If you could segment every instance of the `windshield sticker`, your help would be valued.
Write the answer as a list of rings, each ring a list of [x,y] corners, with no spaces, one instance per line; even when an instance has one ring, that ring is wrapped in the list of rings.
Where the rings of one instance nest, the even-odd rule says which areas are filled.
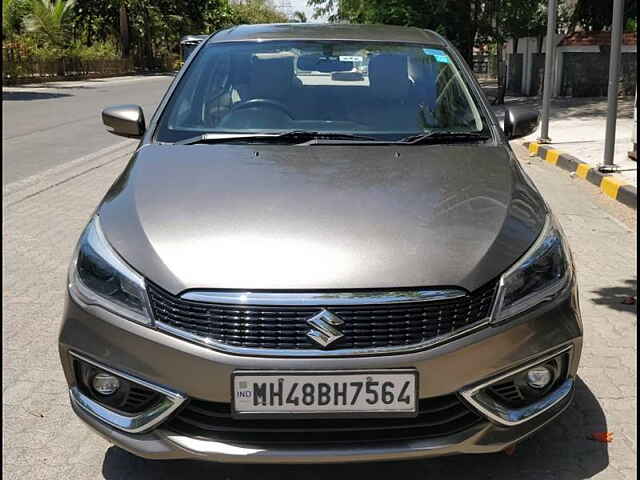
[[[340,56],[339,59],[340,62],[354,62],[356,63],[361,62],[363,61],[363,57],[359,56]]]
[[[441,50],[435,49],[424,48],[423,51],[426,55],[430,55],[435,57],[436,62],[445,63],[449,63],[449,58],[445,52]]]

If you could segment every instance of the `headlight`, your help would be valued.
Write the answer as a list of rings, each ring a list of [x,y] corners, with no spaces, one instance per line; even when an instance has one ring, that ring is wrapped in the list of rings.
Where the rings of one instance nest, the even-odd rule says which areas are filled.
[[[86,304],[97,305],[134,321],[145,324],[151,324],[151,312],[143,278],[128,266],[109,245],[101,229],[99,217],[95,216],[87,226],[79,241],[70,270],[69,279],[69,291]]]
[[[527,310],[540,303],[551,299],[568,284],[573,272],[570,253],[565,243],[564,237],[560,227],[552,216],[548,215],[542,232],[534,244],[525,255],[501,277],[499,290],[492,322],[498,323]]]

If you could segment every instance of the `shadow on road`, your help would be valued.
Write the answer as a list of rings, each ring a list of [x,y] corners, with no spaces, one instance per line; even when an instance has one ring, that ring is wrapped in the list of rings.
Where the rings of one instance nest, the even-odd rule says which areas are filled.
[[[587,120],[591,118],[605,118],[607,110],[607,99],[602,97],[593,97],[573,98],[553,98],[551,102],[550,120],[558,120],[576,118]],[[506,97],[504,105],[497,106],[493,107],[496,112],[503,113],[505,107],[514,106],[525,106],[542,112],[542,101],[540,97]],[[618,99],[618,118],[633,118],[634,104],[633,97],[624,97]]]
[[[553,422],[517,447],[515,453],[510,456],[503,453],[479,455],[462,455],[415,461],[353,464],[319,465],[248,465],[220,464],[187,460],[171,461],[147,460],[136,457],[116,447],[109,448],[105,455],[102,472],[106,480],[181,479],[243,480],[248,479],[264,480],[289,479],[320,480],[351,480],[360,478],[392,480],[396,478],[413,479],[437,478],[454,480],[472,478],[476,480],[489,479],[548,480],[552,479],[575,480],[590,478],[605,469],[609,463],[607,444],[586,439],[590,433],[607,431],[606,420],[598,402],[588,387],[578,377],[574,404]]]
[[[630,297],[636,298],[637,294],[637,279],[633,279],[629,279],[624,281],[625,286],[604,287],[590,291],[593,295],[590,296],[590,301],[597,305],[603,305],[618,311],[637,313],[637,305],[635,302],[632,304],[626,304],[622,302]]]
[[[72,96],[71,94],[63,93],[34,92],[29,91],[12,91],[8,92],[2,92],[2,101],[24,101],[41,100]]]

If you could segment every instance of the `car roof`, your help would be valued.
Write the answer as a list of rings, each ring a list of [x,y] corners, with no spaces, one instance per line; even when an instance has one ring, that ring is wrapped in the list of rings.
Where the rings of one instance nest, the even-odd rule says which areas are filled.
[[[434,32],[413,27],[407,27],[387,25],[322,24],[302,23],[286,23],[284,24],[263,24],[241,25],[217,32],[210,38],[209,43],[216,43],[236,41],[283,40],[333,40],[411,43],[445,45],[443,39]]]

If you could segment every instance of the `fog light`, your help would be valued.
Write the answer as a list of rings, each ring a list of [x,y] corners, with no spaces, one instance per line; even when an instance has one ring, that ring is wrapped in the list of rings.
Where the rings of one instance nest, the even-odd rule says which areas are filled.
[[[531,387],[537,389],[542,389],[548,386],[552,379],[553,375],[550,369],[545,366],[537,366],[532,368],[527,371],[527,384]]]
[[[120,383],[118,378],[108,373],[102,372],[95,375],[92,380],[92,386],[94,390],[98,393],[102,395],[107,396],[111,395],[118,391],[120,387]]]

